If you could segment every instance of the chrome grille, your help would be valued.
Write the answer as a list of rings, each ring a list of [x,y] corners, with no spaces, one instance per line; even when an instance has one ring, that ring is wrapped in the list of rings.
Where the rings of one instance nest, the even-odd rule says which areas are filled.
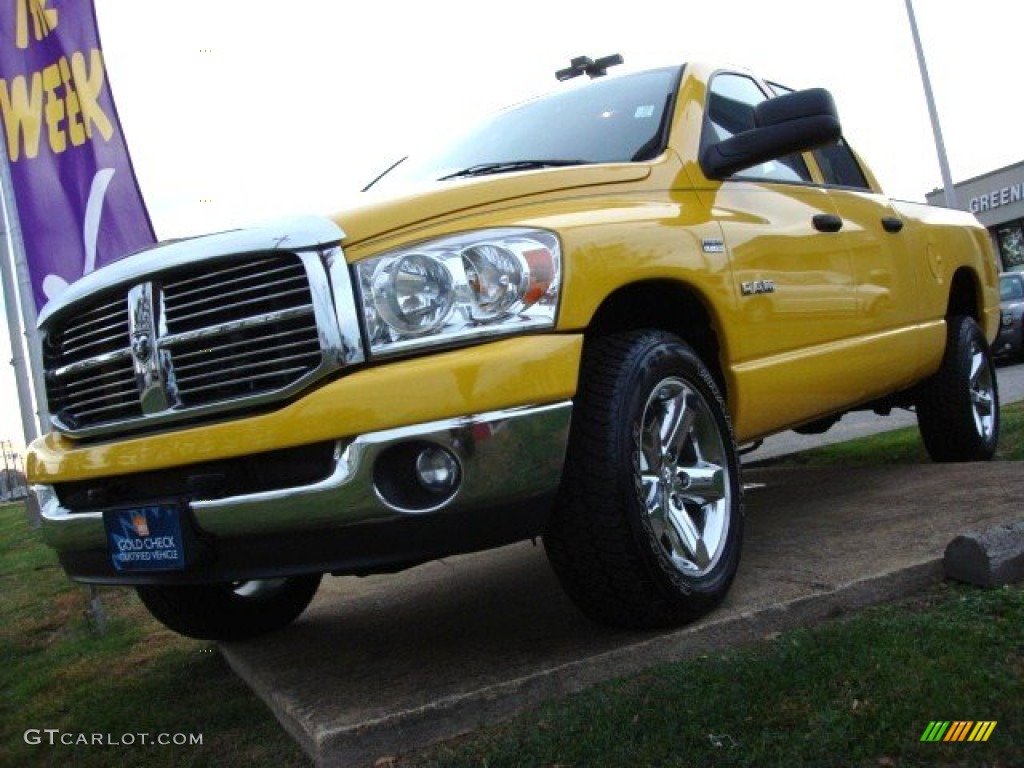
[[[161,348],[171,352],[176,392],[183,406],[193,407],[213,401],[257,395],[284,387],[320,366],[322,355],[309,284],[302,262],[295,258],[285,260],[275,256],[243,264],[233,264],[203,273],[164,283],[163,304],[167,335],[161,340]]]
[[[44,349],[47,391],[50,410],[72,424],[116,421],[140,417],[142,413],[131,356],[128,313],[124,295],[108,295],[89,305],[61,326],[50,331]]]
[[[146,368],[131,348],[139,325],[131,325],[130,285],[76,307],[47,324],[44,357],[49,405],[56,425],[72,433],[139,429],[141,419],[193,418],[285,390],[324,367],[325,353],[318,328],[315,301],[305,261],[297,254],[276,252],[202,263],[151,276],[144,284],[151,285],[156,309],[152,320],[159,374],[166,396],[157,412],[140,397],[140,380]],[[312,256],[313,267],[319,267],[318,257]]]

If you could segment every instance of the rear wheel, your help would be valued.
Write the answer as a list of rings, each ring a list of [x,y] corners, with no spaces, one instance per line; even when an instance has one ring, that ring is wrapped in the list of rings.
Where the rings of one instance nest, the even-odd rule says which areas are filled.
[[[569,451],[557,506],[544,538],[548,557],[566,592],[588,616],[603,623],[631,628],[668,627],[691,621],[711,610],[726,594],[738,566],[743,525],[742,486],[734,440],[721,396],[708,370],[689,346],[670,334],[659,331],[638,331],[588,340],[585,350],[579,391],[575,402]]]
[[[296,619],[312,600],[319,586],[321,574],[303,576],[213,584],[138,586],[135,591],[152,615],[173,631],[194,638],[222,641],[247,640],[283,628]]]
[[[967,316],[949,319],[947,343],[941,368],[921,388],[917,403],[917,418],[922,439],[931,458],[938,463],[991,460],[996,448],[999,429],[999,406],[997,380],[988,343],[975,321]]]

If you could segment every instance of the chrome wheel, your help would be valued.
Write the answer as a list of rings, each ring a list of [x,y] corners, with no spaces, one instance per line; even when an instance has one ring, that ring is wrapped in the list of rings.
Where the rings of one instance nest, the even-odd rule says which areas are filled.
[[[940,369],[917,388],[917,417],[922,439],[929,454],[934,461],[951,462],[990,460],[996,452],[999,430],[999,410],[998,383],[986,337],[976,322],[967,316],[948,319],[947,343]]]
[[[725,446],[710,409],[703,396],[679,378],[673,377],[661,380],[648,397],[641,420],[638,456],[640,491],[655,539],[676,569],[690,576],[703,576],[715,567],[723,550],[729,528],[730,502],[730,479]]]
[[[995,406],[996,398],[994,381],[995,377],[987,355],[976,340],[972,340],[970,353],[971,357],[970,379],[969,381],[970,395],[973,408],[973,416],[978,435],[985,440],[990,440],[994,432],[996,419]]]
[[[586,340],[562,485],[544,537],[548,558],[570,598],[591,618],[614,626],[649,629],[677,626],[703,616],[722,601],[737,571],[742,542],[743,514],[741,471],[724,401],[710,372],[692,348],[670,333],[654,329],[629,331]]]

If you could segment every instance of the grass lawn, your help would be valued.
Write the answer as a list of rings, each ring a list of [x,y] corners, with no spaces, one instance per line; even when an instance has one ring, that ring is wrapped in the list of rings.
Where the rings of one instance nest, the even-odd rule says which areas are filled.
[[[987,591],[943,585],[930,593],[811,629],[764,639],[759,645],[665,666],[633,678],[611,682],[421,755],[398,760],[400,766],[779,766],[1020,766],[1024,733],[1024,590],[1019,586]],[[0,765],[121,766],[307,766],[309,762],[264,706],[236,677],[210,645],[177,636],[159,627],[128,590],[100,590],[109,626],[101,634],[89,619],[89,591],[66,580],[54,556],[29,529],[20,503],[0,507]],[[926,462],[916,431],[911,428],[785,458],[791,464]],[[921,743],[921,735],[933,720],[997,721],[997,726],[986,743]],[[1024,459],[1024,404],[1004,408],[1000,459]],[[138,733],[153,741],[163,734],[202,738],[201,745],[143,745]],[[60,744],[60,739],[90,740],[95,733],[121,745]],[[52,746],[44,729],[60,729]]]
[[[1024,590],[1018,586],[989,591],[946,586],[903,603],[872,608],[852,618],[767,639],[757,646],[659,667],[637,677],[606,683],[567,699],[550,703],[513,721],[448,744],[399,765],[492,768],[530,766],[596,768],[626,766],[704,767],[881,766],[1021,766],[1024,739]],[[921,737],[931,721],[997,721],[990,739],[983,743],[921,743]]]
[[[108,626],[102,635],[90,620],[88,589],[68,582],[54,555],[29,528],[22,504],[0,505],[0,766],[60,765],[66,767],[135,765],[158,766],[309,766],[309,762],[265,707],[231,671],[213,646],[172,634],[152,619],[130,590],[104,589],[100,591]],[[201,736],[201,745],[142,745],[140,733],[150,739]],[[96,733],[121,746],[82,744]],[[61,729],[52,747],[45,729]],[[31,741],[38,737],[42,744],[25,743],[27,730]],[[60,739],[77,741],[70,745],[60,743]]]

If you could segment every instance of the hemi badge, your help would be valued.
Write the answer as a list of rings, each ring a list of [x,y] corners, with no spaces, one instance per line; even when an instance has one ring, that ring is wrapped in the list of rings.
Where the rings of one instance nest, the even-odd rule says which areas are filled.
[[[703,239],[702,244],[703,251],[706,253],[725,253],[726,251],[724,241],[720,239]]]
[[[774,293],[776,289],[774,280],[755,280],[741,283],[741,290],[743,295],[746,296],[761,294]]]

